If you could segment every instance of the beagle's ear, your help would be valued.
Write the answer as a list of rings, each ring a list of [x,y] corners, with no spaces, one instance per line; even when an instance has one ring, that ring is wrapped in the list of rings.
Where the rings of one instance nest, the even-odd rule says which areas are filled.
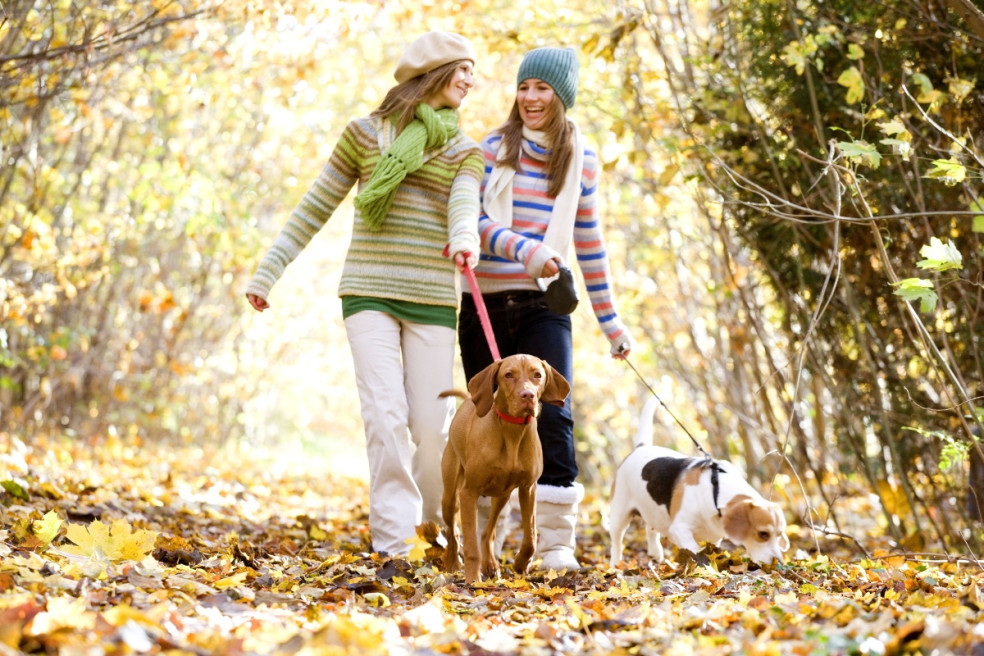
[[[726,537],[737,544],[744,544],[749,541],[752,525],[750,516],[754,503],[749,497],[739,496],[727,504],[723,511],[722,522]]]
[[[546,379],[540,400],[544,403],[549,403],[563,407],[571,389],[569,382],[558,372],[544,360],[541,360],[543,366],[546,373]]]
[[[491,364],[474,376],[468,384],[468,390],[472,400],[475,405],[478,416],[485,416],[491,409],[495,392],[496,381],[501,362],[501,360]]]
[[[780,506],[776,505],[772,509],[773,517],[775,521],[775,525],[779,535],[778,546],[782,552],[788,551],[790,547],[789,539],[785,533],[786,523]]]

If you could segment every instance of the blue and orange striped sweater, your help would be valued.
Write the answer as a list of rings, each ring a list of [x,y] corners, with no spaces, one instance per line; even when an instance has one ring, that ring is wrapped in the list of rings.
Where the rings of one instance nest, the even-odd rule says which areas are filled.
[[[479,230],[482,246],[480,262],[475,271],[482,293],[493,293],[511,290],[538,290],[536,281],[530,276],[538,274],[547,258],[543,241],[554,202],[547,194],[547,181],[543,172],[547,151],[531,141],[522,139],[521,169],[513,179],[513,212],[512,227],[505,228],[482,212],[479,219]],[[611,344],[616,345],[625,337],[625,327],[614,305],[610,268],[602,229],[597,210],[598,158],[595,152],[585,148],[581,190],[573,232],[573,244],[577,262],[586,286],[591,307],[603,332]],[[502,136],[493,132],[480,143],[486,165],[482,186],[483,193],[495,163]],[[566,259],[568,253],[560,253]]]

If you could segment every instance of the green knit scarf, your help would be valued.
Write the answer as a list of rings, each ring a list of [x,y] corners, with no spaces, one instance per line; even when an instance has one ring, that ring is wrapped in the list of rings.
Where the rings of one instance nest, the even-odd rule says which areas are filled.
[[[422,166],[424,151],[444,144],[458,133],[458,115],[456,110],[448,108],[437,110],[425,103],[420,103],[415,110],[415,117],[395,140],[372,172],[366,185],[357,196],[354,203],[368,227],[374,231],[380,230],[394,198],[396,190],[405,177]]]

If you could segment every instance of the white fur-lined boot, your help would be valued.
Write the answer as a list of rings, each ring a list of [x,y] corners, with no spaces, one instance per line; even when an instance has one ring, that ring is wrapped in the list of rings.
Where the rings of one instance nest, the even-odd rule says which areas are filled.
[[[576,543],[576,529],[579,505],[584,495],[584,487],[576,482],[570,487],[562,487],[538,484],[536,492],[536,525],[538,534],[537,555],[541,560],[539,569],[543,571],[555,570],[555,571],[580,569],[580,565],[575,557]]]

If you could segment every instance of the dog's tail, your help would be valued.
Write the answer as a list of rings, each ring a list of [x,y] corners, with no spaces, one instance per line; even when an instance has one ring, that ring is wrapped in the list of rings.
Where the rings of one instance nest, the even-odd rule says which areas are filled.
[[[470,395],[467,393],[459,390],[451,389],[439,393],[438,398],[446,398],[451,396],[455,396],[467,401],[468,400],[472,400]]]
[[[635,447],[644,446],[651,446],[653,443],[653,423],[656,407],[660,402],[656,396],[652,394],[647,400],[640,413],[635,442]]]

